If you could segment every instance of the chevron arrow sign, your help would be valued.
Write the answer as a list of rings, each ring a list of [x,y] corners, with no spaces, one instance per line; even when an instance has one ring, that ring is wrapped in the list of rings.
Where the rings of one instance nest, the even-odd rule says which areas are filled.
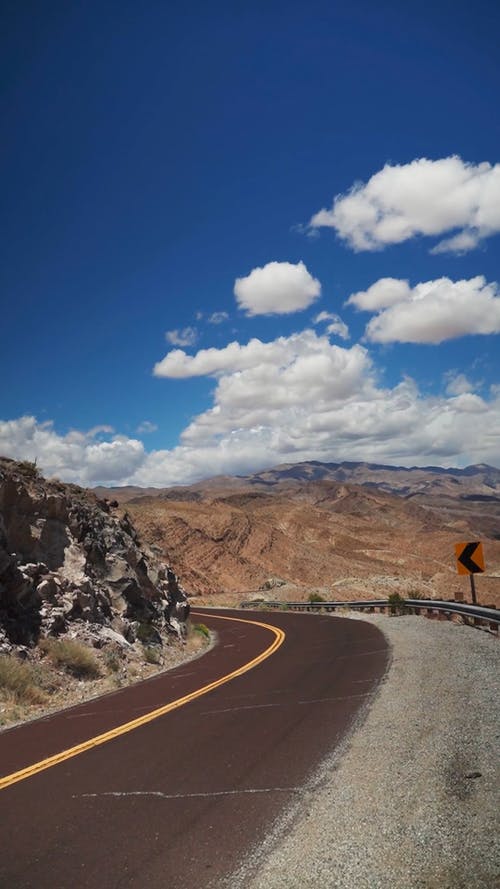
[[[467,575],[484,572],[485,568],[483,549],[482,542],[465,542],[455,544],[455,550],[457,562],[457,568],[458,574]]]

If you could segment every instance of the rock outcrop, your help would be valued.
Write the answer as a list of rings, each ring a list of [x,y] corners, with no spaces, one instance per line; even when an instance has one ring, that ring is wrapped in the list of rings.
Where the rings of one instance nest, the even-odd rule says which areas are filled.
[[[158,644],[165,631],[182,637],[189,608],[187,597],[175,574],[152,549],[142,545],[128,515],[117,508],[117,503],[99,499],[93,494],[74,485],[45,480],[32,463],[0,458],[0,652],[35,644],[40,635],[58,635],[67,631],[78,622],[96,644],[112,637],[124,644],[133,643],[146,625],[150,640],[157,634]]]

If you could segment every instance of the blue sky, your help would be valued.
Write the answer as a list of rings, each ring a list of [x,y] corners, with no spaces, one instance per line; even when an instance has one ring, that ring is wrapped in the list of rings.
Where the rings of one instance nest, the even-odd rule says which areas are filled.
[[[274,2],[244,4],[86,3],[10,4],[2,54],[3,216],[0,453],[37,460],[47,473],[82,483],[176,484],[224,472],[244,472],[283,462],[311,459],[454,465],[485,461],[500,466],[499,294],[500,194],[497,37],[500,11],[494,2],[379,3]]]

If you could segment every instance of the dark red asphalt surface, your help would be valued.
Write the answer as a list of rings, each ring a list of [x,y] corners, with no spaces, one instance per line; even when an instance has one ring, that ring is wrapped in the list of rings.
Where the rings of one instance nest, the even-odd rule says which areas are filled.
[[[286,631],[286,641],[276,653],[248,673],[134,731],[0,791],[0,889],[167,889],[190,889],[221,885],[296,793],[319,762],[337,744],[387,667],[388,651],[384,637],[372,624],[326,616],[283,613],[215,612],[271,624]],[[212,620],[207,610],[202,620],[219,634],[219,644],[203,657],[139,685],[0,734],[0,776],[11,773],[185,695],[248,662],[271,644],[274,636],[266,629],[235,622]]]

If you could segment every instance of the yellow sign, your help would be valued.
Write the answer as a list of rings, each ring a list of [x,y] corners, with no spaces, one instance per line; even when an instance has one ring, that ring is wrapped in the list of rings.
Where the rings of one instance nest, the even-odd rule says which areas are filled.
[[[467,575],[484,572],[485,568],[483,549],[482,542],[464,542],[455,544],[455,550],[457,561],[457,568],[458,574]]]

